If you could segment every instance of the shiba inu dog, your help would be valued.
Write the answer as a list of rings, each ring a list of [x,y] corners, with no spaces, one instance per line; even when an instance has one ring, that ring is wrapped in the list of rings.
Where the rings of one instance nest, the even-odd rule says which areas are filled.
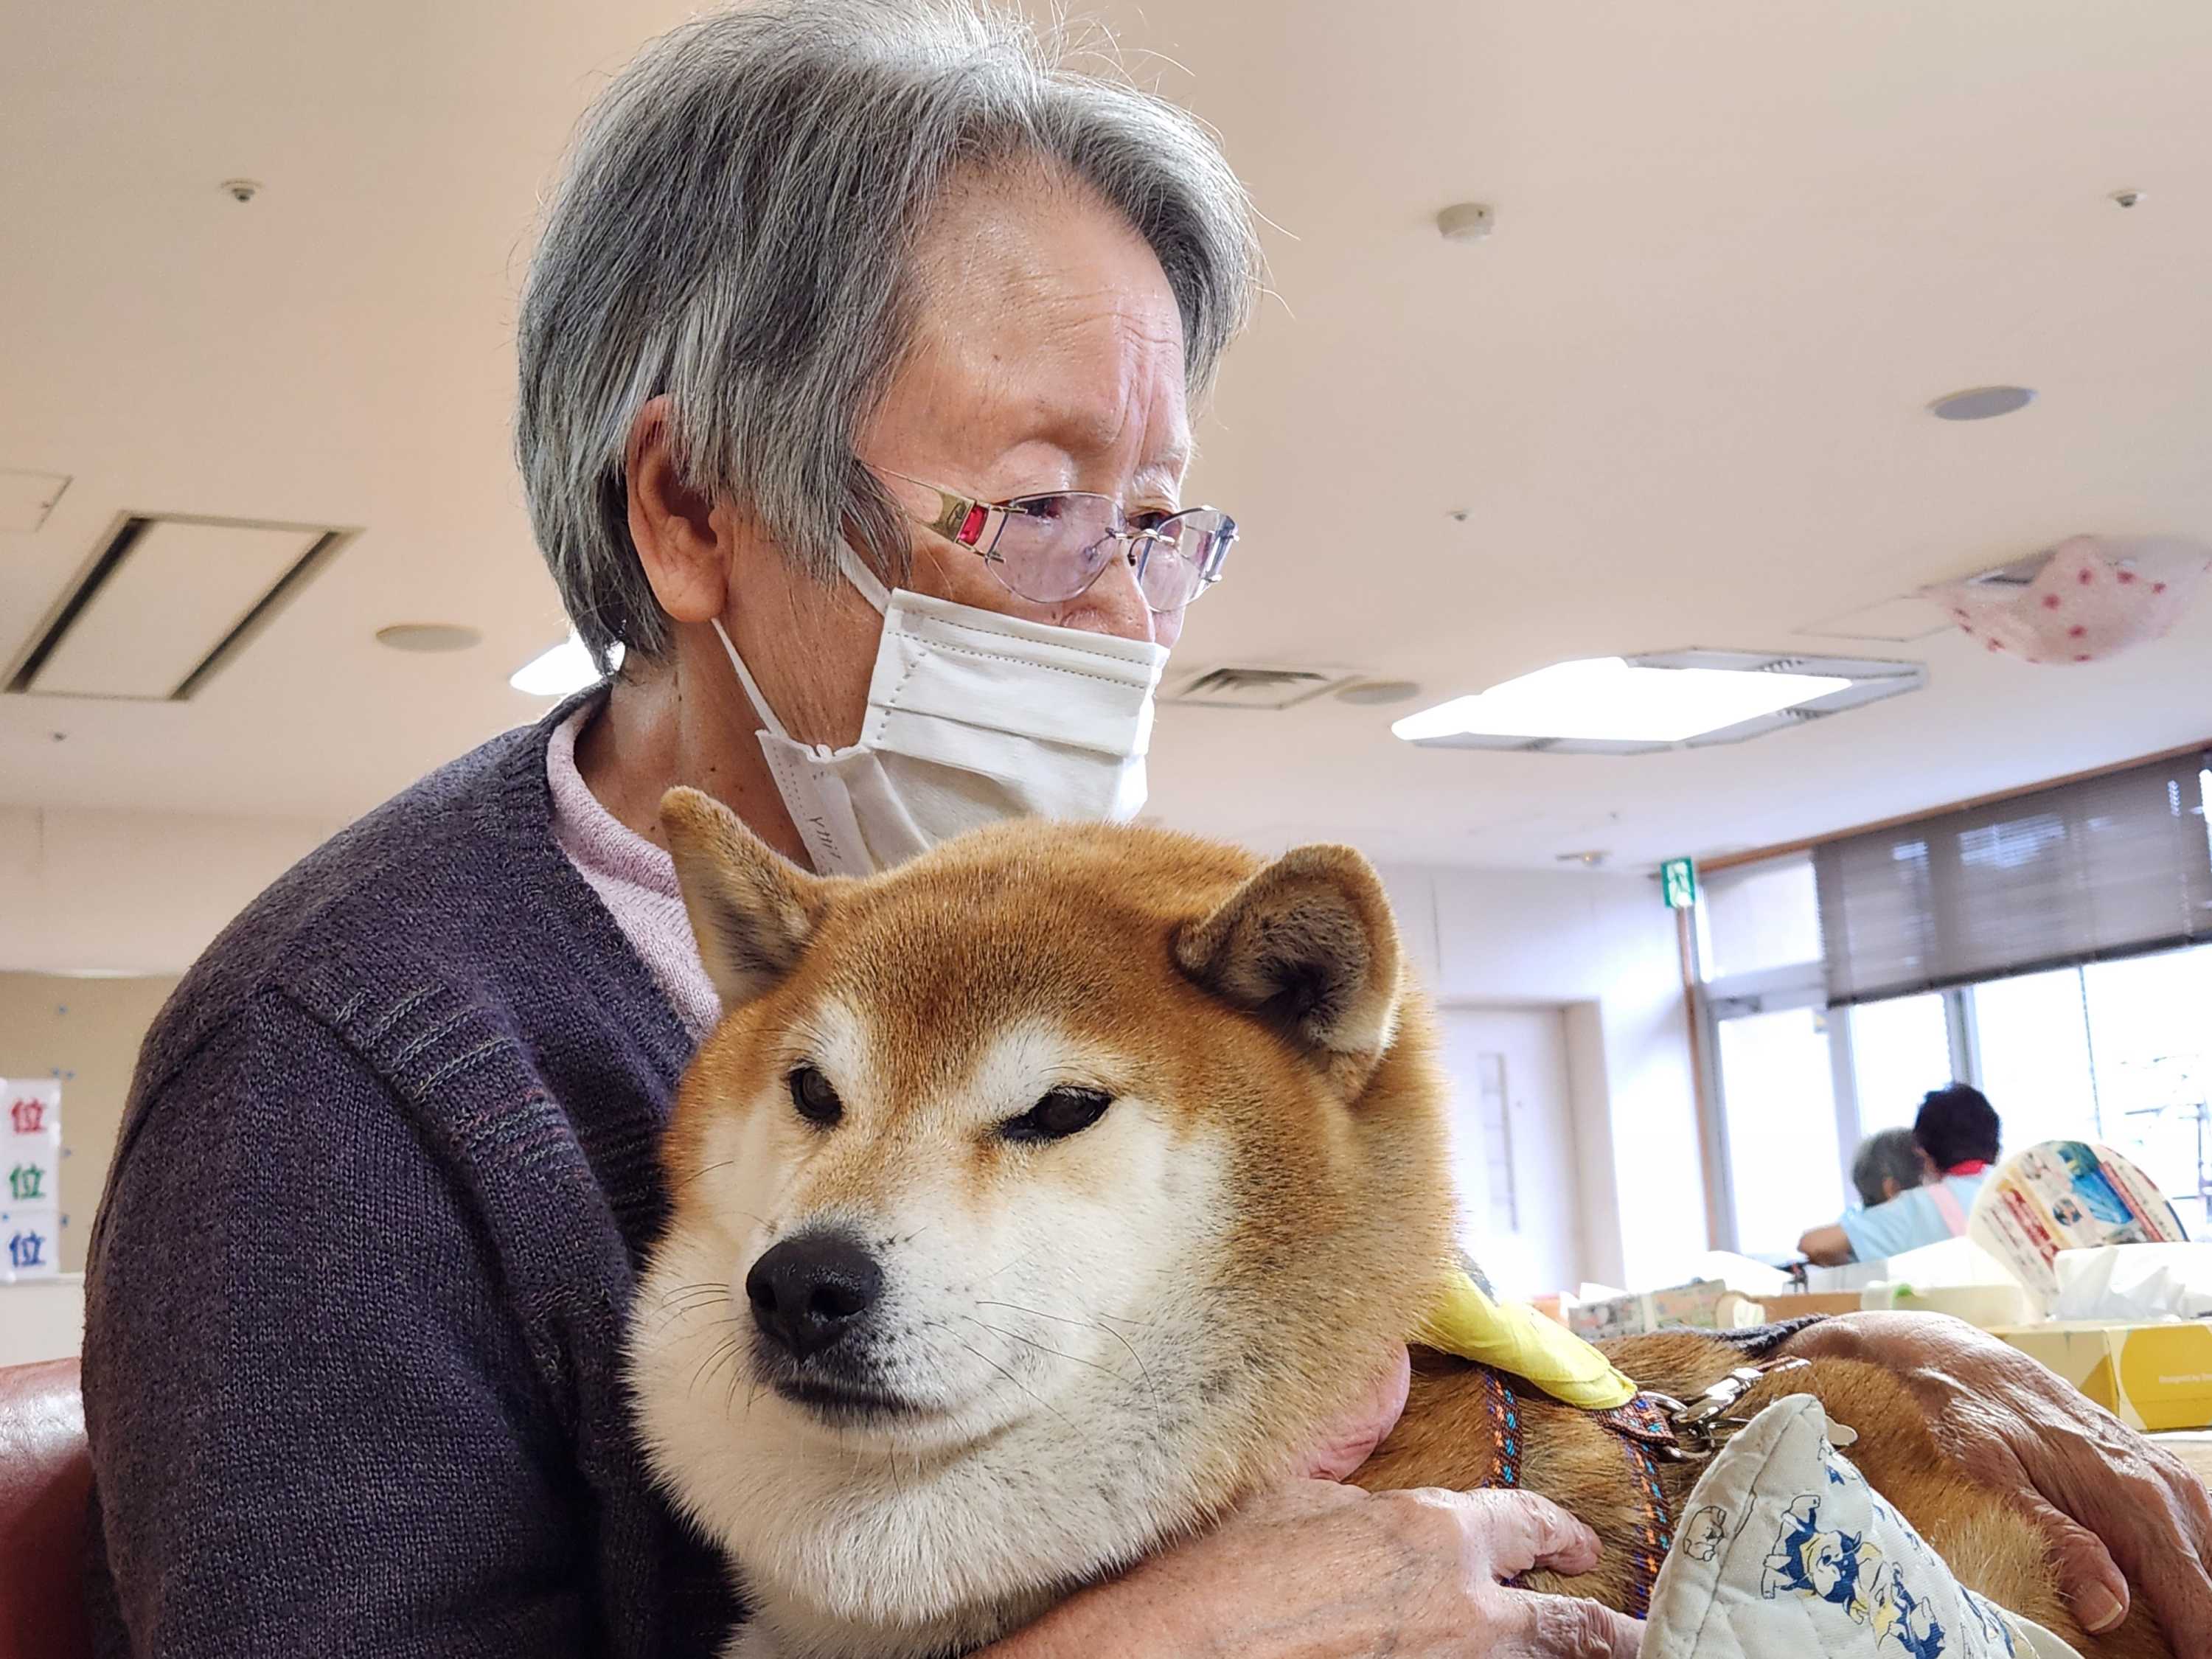
[[[1455,1259],[1443,1079],[1426,1003],[1407,986],[1392,915],[1375,872],[1349,848],[1306,847],[1275,860],[1146,828],[1012,823],[962,837],[881,878],[822,879],[796,870],[705,795],[675,791],[662,811],[703,957],[728,1011],[684,1080],[665,1150],[672,1217],[642,1283],[629,1355],[643,1437],[659,1479],[734,1563],[754,1613],[732,1650],[745,1659],[933,1659],[988,1644],[1081,1586],[1209,1523],[1244,1496],[1289,1475],[1295,1454],[1359,1402],[1375,1358],[1415,1328]],[[1911,1398],[1878,1371],[1825,1365],[1768,1386],[1820,1392],[1877,1452],[1867,1471],[1978,1588],[2068,1634],[2086,1654],[2165,1655],[2141,1613],[2124,1640],[2094,1645],[2058,1610],[2037,1534],[1943,1468]],[[1520,1408],[1520,1484],[1559,1500],[1601,1533],[1607,1562],[1589,1578],[1541,1585],[1631,1607],[1635,1504],[1615,1437],[1588,1414],[1531,1400]],[[1497,1455],[1479,1367],[1422,1352],[1405,1421],[1358,1479],[1370,1486],[1485,1485]],[[1686,1398],[1741,1361],[1718,1339],[1658,1338],[1619,1345],[1616,1359],[1643,1383]],[[1678,1515],[1695,1469],[1663,1477]]]

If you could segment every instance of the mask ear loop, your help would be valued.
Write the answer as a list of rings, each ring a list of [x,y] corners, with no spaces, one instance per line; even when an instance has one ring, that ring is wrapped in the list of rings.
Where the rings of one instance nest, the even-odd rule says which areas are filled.
[[[711,623],[744,690],[767,730],[776,738],[788,739],[790,735],[773,711],[718,617]],[[876,574],[847,543],[840,542],[837,556],[838,569],[879,615],[887,614],[890,594]]]
[[[890,601],[890,592],[877,574],[848,543],[841,541],[838,549],[838,568],[846,579],[880,615],[887,615]]]
[[[724,628],[720,617],[714,617],[711,624],[721,642],[743,689],[750,701],[767,730],[774,736],[788,740],[789,733],[775,714]]]

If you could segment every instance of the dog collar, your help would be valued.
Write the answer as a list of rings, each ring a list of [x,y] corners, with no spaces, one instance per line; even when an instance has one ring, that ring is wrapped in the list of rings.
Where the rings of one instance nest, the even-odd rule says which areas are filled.
[[[1640,1512],[1629,1555],[1626,1611],[1632,1618],[1645,1617],[1661,1568],[1674,1541],[1674,1521],[1658,1468],[1676,1439],[1661,1396],[1638,1394],[1621,1406],[1593,1414],[1617,1436],[1638,1499]],[[1491,1425],[1493,1463],[1486,1487],[1518,1490],[1522,1485],[1522,1435],[1520,1397],[1515,1387],[1516,1377],[1486,1364],[1480,1368],[1484,1409]]]

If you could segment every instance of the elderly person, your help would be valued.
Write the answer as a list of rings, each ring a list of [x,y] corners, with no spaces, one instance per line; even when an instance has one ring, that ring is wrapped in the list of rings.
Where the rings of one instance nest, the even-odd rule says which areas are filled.
[[[1886,1184],[1882,1192],[1832,1225],[1811,1230],[1800,1239],[1799,1251],[1818,1266],[1877,1261],[1966,1234],[1969,1217],[1990,1170],[2001,1154],[2002,1127],[1998,1115],[1982,1092],[1967,1085],[1954,1084],[1925,1095],[1908,1137],[1911,1148],[1910,1178]]]
[[[209,951],[149,1037],[94,1245],[85,1377],[100,1519],[95,1610],[109,1654],[708,1655],[736,1617],[720,1568],[652,1489],[627,1422],[618,1354],[635,1267],[665,1212],[654,1146],[678,1072],[718,1010],[690,946],[655,812],[676,783],[717,794],[775,847],[820,870],[867,870],[1005,812],[1113,815],[1134,810],[1155,679],[1190,605],[1221,574],[1234,526],[1182,498],[1194,399],[1247,311],[1255,259],[1244,198],[1216,148],[1179,111],[1119,84],[1054,70],[1004,17],[954,5],[788,0],[699,20],[654,46],[600,100],[550,210],[521,309],[519,448],[536,531],[576,628],[621,672],[533,727],[495,739],[371,814],[288,874]],[[1626,1620],[1504,1585],[1533,1562],[1585,1557],[1583,1529],[1522,1494],[1368,1496],[1318,1478],[1295,1482],[1003,1643],[1003,1655],[1542,1655],[1633,1651]],[[1955,1449],[2051,1520],[2085,1612],[2117,1614],[2131,1573],[2176,1630],[2212,1626],[2203,1503],[2171,1464],[2008,1352],[1951,1328],[1842,1322],[1788,1340],[1898,1364],[1923,1385]],[[1355,1467],[1403,1400],[1404,1356],[1378,1356],[1377,1407],[1309,1460],[1317,1476]]]
[[[1891,1128],[1868,1137],[1862,1142],[1852,1161],[1851,1177],[1863,1207],[1871,1207],[1892,1201],[1904,1193],[1925,1184],[1926,1173],[1917,1142],[1910,1128]]]

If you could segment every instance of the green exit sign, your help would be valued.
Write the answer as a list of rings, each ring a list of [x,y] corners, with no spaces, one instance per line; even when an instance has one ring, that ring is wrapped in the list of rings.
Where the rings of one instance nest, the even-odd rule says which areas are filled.
[[[1661,866],[1660,873],[1665,904],[1671,909],[1687,909],[1693,907],[1697,899],[1697,882],[1694,862],[1691,858],[1684,857],[1666,861]]]

